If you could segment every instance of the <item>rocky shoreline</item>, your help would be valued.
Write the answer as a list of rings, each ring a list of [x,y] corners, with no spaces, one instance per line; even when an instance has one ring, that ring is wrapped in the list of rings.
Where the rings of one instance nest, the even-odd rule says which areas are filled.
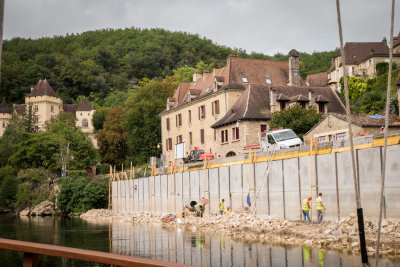
[[[186,218],[171,219],[164,216],[164,221],[170,222],[162,222],[163,216],[146,213],[140,214],[120,214],[114,213],[110,210],[91,210],[79,216],[83,219],[99,223],[122,222],[126,222],[144,224],[161,224],[165,227],[178,228],[182,228],[193,232],[198,231],[213,233],[217,232],[222,235],[230,236],[235,239],[272,244],[293,245],[310,246],[325,249],[329,249],[359,253],[359,241],[357,219],[355,214],[351,214],[350,216],[339,221],[328,221],[319,225],[315,223],[307,223],[297,220],[286,220],[274,217],[262,217],[245,214],[233,213],[222,216],[208,216],[201,218],[190,216]],[[382,221],[381,248],[381,256],[398,259],[400,259],[400,221],[388,219]],[[377,230],[377,222],[375,218],[364,218],[367,248],[368,254],[374,257],[376,244]]]

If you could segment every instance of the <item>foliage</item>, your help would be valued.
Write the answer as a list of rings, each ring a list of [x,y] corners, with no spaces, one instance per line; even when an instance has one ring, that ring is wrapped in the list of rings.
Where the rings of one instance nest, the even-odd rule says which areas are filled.
[[[136,92],[131,96],[129,98],[126,103],[126,115],[124,116],[123,125],[126,129],[128,134],[127,137],[128,146],[130,153],[129,155],[134,158],[134,164],[147,162],[150,157],[160,154],[160,150],[157,148],[157,144],[161,142],[161,123],[159,113],[165,109],[166,98],[171,96],[176,88],[174,84],[175,80],[173,77],[168,77],[162,81],[152,80],[140,86]]]
[[[15,202],[15,196],[17,192],[17,186],[18,182],[15,176],[14,176],[9,175],[3,178],[0,185],[0,210],[12,210]]]
[[[99,157],[97,151],[93,146],[86,134],[79,129],[72,127],[60,122],[57,122],[51,126],[49,131],[41,133],[27,133],[21,132],[19,133],[21,141],[17,144],[15,153],[13,153],[8,160],[12,165],[18,169],[29,168],[38,168],[42,167],[51,171],[56,171],[61,168],[61,164],[58,159],[60,158],[60,143],[62,139],[69,143],[70,152],[73,158],[70,162],[70,169],[84,169],[94,165],[98,161]]]
[[[101,174],[109,174],[110,172],[110,165],[108,164],[101,164],[100,168],[99,170]]]
[[[66,112],[62,112],[57,115],[52,117],[49,121],[46,121],[45,125],[45,129],[48,130],[50,130],[54,124],[61,123],[62,123],[70,127],[75,128],[76,126],[76,121],[77,121],[76,117],[74,113]]]
[[[302,108],[298,103],[286,109],[278,112],[273,113],[271,120],[269,122],[269,128],[278,128],[280,127],[292,129],[300,138],[306,133],[317,123],[322,119],[322,114],[318,113],[315,108],[307,109]]]
[[[18,173],[17,177],[19,180],[24,182],[29,181],[35,184],[37,184],[41,181],[47,178],[50,174],[48,171],[43,168],[30,168],[26,169],[21,169]]]
[[[355,76],[351,76],[347,78],[348,83],[348,87],[349,97],[350,101],[353,101],[363,95],[367,90],[368,80]],[[344,99],[345,99],[345,95],[344,86],[341,86],[341,94],[343,98]],[[343,84],[343,78],[341,78],[341,84]]]
[[[360,114],[370,114],[383,113],[386,103],[386,94],[388,78],[388,74],[386,73],[375,78],[364,78],[364,79],[353,76],[348,78],[348,85],[349,95],[353,112]],[[395,84],[396,79],[398,74],[398,70],[394,69],[392,73],[391,90],[391,97],[390,112],[394,113],[398,110],[397,105],[395,99],[397,99],[396,94],[397,90]],[[344,98],[344,88],[343,79],[341,79],[341,86],[342,88],[341,93]]]
[[[223,67],[229,54],[236,53],[242,57],[287,61],[287,54],[277,54],[269,56],[253,52],[249,54],[241,48],[237,51],[227,47],[214,44],[211,40],[192,34],[180,32],[172,32],[161,29],[148,29],[130,28],[128,29],[106,29],[49,38],[32,39],[14,38],[3,42],[3,65],[1,70],[0,99],[3,95],[9,103],[23,103],[25,97],[29,92],[31,87],[40,79],[46,78],[65,103],[71,103],[81,95],[85,95],[92,100],[101,100],[113,92],[119,91],[124,92],[128,89],[133,88],[138,80],[145,78],[162,78],[173,75],[173,70],[186,66],[194,68],[197,62],[203,61],[207,68],[212,72],[212,66]],[[332,57],[337,56],[338,50],[325,52],[299,53],[300,69],[303,79],[309,74],[327,71],[330,66]]]
[[[108,163],[112,165],[119,165],[124,162],[126,155],[127,148],[126,145],[127,133],[124,127],[122,126],[121,121],[125,113],[124,108],[118,106],[109,110],[105,121],[102,129],[97,131],[96,135],[98,140],[99,153],[100,153],[103,162]]]
[[[61,211],[65,213],[76,212],[84,212],[90,209],[95,208],[105,208],[107,204],[108,196],[108,178],[102,178],[97,181],[97,183],[86,178],[81,177],[77,176],[70,176],[66,178],[63,178],[60,183],[60,191],[58,197],[58,206]]]
[[[109,108],[103,107],[102,108],[96,109],[93,115],[92,121],[93,125],[93,126],[96,131],[102,129],[103,127],[104,122],[106,118]]]
[[[86,177],[87,173],[85,170],[69,170],[68,176],[77,177]]]

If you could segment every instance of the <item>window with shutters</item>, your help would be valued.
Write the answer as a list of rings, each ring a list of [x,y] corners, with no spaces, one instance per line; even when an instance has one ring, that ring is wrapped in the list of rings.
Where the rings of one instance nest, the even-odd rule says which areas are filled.
[[[189,110],[188,113],[188,122],[191,123],[192,122],[191,115],[191,110]]]
[[[205,105],[203,105],[199,107],[198,110],[199,116],[199,120],[205,119],[206,115],[205,110]]]
[[[218,130],[214,129],[214,141],[216,141],[217,137],[217,131]]]
[[[236,128],[232,128],[232,140],[239,140],[239,127],[234,127]]]
[[[170,130],[170,119],[168,118],[166,118],[166,126],[167,130]]]
[[[261,129],[260,128],[261,132],[262,133],[267,131],[267,125],[260,125]]]
[[[322,102],[318,103],[318,109],[319,113],[324,113],[325,111],[325,103],[320,103]]]
[[[182,136],[183,135],[180,135],[176,137],[176,143],[178,144],[182,143],[182,139],[183,141]]]
[[[34,112],[38,112],[38,105],[35,105],[34,108]]]
[[[167,140],[166,138],[166,150],[168,151],[172,150],[172,138],[168,138]]]
[[[51,105],[51,110],[52,114],[54,111],[54,107],[55,106]]]
[[[216,115],[220,114],[219,105],[219,100],[215,100],[217,101],[213,101],[212,104],[212,115]]]
[[[193,142],[192,141],[192,132],[189,132],[189,143],[191,146]]]
[[[176,117],[176,127],[178,127],[182,126],[182,114],[177,114]]]
[[[201,140],[201,144],[204,144],[205,140],[204,131],[204,129],[201,129],[200,132]]]
[[[227,143],[228,141],[228,130],[222,130],[221,133],[221,143]]]

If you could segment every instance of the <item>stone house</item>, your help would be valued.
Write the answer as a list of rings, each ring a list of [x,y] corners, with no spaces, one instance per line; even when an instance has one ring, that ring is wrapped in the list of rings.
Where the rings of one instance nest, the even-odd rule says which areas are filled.
[[[310,137],[318,138],[318,143],[347,140],[349,136],[348,133],[348,125],[346,115],[347,114],[329,113],[317,124],[302,137],[307,138],[312,138]],[[385,123],[385,119],[366,115],[355,115],[351,115],[353,137],[357,137],[367,135],[373,135],[381,133]],[[396,133],[400,133],[400,121],[398,116],[391,114],[389,121],[389,134]]]
[[[90,105],[86,98],[83,99],[80,104],[64,104],[62,100],[55,92],[46,79],[45,80],[41,80],[32,88],[30,93],[25,98],[25,104],[13,104],[13,111],[10,110],[4,98],[0,106],[0,138],[4,133],[5,129],[10,121],[12,116],[12,112],[15,114],[23,114],[27,112],[30,107],[35,115],[38,131],[43,131],[45,128],[45,123],[55,116],[63,112],[69,112],[74,114],[77,117],[76,126],[81,128],[83,132],[87,133],[96,148],[97,146],[97,141],[94,134],[94,128],[92,124],[92,118],[95,110],[93,106]]]
[[[181,83],[172,97],[168,99],[166,109],[160,113],[162,134],[162,149],[166,162],[174,161],[175,145],[186,142],[186,154],[196,147],[200,147],[210,153],[224,157],[242,154],[245,146],[258,143],[258,134],[268,130],[268,122],[272,112],[279,111],[297,102],[305,108],[315,107],[322,113],[333,112],[344,113],[344,107],[338,94],[329,87],[310,87],[300,77],[298,53],[293,49],[289,54],[289,62],[282,62],[240,58],[235,55],[228,57],[226,66],[212,72],[194,73],[192,82]]]
[[[343,76],[343,69],[345,66],[349,76],[357,75],[356,76],[372,78],[376,76],[376,65],[381,62],[388,62],[389,58],[389,49],[386,37],[380,42],[347,42],[344,47],[346,58],[344,66],[340,55],[337,57],[332,59],[332,64],[327,73],[328,78],[327,83],[334,89],[340,90],[340,80]],[[393,38],[393,61],[400,67],[400,31],[399,34]]]

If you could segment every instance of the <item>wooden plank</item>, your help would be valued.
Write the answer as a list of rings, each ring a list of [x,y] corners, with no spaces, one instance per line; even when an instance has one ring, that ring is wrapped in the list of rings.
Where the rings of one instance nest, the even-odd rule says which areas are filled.
[[[46,255],[58,257],[67,258],[99,263],[123,266],[146,266],[150,267],[159,266],[184,267],[189,265],[180,264],[143,258],[129,256],[110,253],[74,248],[52,245],[30,242],[7,239],[0,238],[0,249],[4,249],[16,251],[21,251],[25,253],[25,255],[34,254]]]

